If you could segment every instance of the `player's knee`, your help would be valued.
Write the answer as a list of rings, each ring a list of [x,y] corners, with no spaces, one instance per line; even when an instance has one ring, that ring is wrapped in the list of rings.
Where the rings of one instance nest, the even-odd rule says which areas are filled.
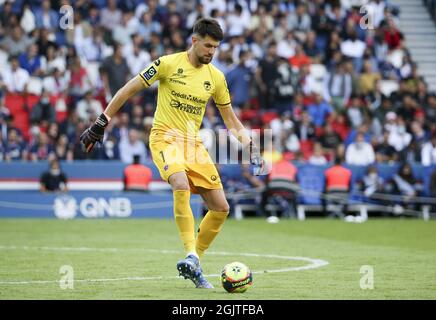
[[[190,190],[189,184],[187,180],[183,179],[177,179],[173,181],[172,181],[171,185],[173,190]]]
[[[169,181],[173,191],[178,190],[190,190],[189,182],[188,181],[187,177],[182,175],[174,174],[174,175],[170,177]]]
[[[214,211],[219,212],[225,213],[224,212],[228,214],[230,209],[230,208],[227,202],[225,203],[223,203],[219,205],[214,208]]]
[[[172,187],[173,191],[178,190],[189,191],[190,189],[189,184],[184,182],[178,182],[173,184],[172,183]]]

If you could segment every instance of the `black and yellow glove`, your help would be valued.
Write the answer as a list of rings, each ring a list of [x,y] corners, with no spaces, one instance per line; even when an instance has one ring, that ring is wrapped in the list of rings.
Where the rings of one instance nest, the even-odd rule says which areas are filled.
[[[88,153],[91,152],[96,142],[103,143],[104,131],[109,123],[108,119],[103,112],[96,120],[92,126],[87,129],[82,133],[80,137],[80,141],[83,147],[84,151]]]

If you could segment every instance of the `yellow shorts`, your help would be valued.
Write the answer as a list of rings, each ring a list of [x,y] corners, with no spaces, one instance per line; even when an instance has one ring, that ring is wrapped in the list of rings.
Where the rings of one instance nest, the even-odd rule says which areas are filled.
[[[172,137],[165,136],[163,133],[152,131],[150,135],[150,140],[149,144],[153,161],[157,167],[163,180],[167,181],[172,174],[179,172],[186,172],[192,193],[199,193],[197,187],[208,189],[221,189],[223,188],[219,174],[209,154],[203,144],[199,142],[190,142]]]

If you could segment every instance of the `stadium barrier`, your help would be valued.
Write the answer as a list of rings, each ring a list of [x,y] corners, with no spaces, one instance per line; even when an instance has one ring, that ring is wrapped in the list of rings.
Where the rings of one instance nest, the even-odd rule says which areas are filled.
[[[119,161],[84,161],[62,162],[61,167],[68,177],[68,186],[70,191],[66,195],[52,194],[41,194],[38,190],[40,174],[48,169],[48,164],[45,160],[41,162],[0,162],[0,217],[58,217],[62,218],[81,217],[172,217],[172,195],[168,184],[160,179],[158,170],[150,160],[145,164],[151,168],[153,175],[153,181],[150,186],[150,193],[137,193],[123,192],[122,176],[126,164]],[[324,172],[330,165],[318,166],[296,163],[298,170],[297,177],[300,190],[298,200],[297,217],[303,221],[308,211],[321,211],[324,183]],[[369,211],[387,211],[392,210],[384,205],[367,203],[359,190],[352,189],[349,199],[349,210],[357,212],[363,217],[367,217]],[[422,212],[424,218],[429,217],[431,205],[424,205],[430,195],[430,181],[431,173],[436,167],[425,167],[416,163],[412,165],[414,176],[424,184]],[[252,209],[254,205],[253,196],[244,196],[240,194],[228,194],[229,198],[237,196],[240,200],[235,208],[234,217],[243,218],[243,211]],[[222,177],[227,177],[237,181],[243,180],[240,165],[220,165],[219,170]],[[381,164],[377,166],[380,176],[385,180],[389,180],[398,170],[400,164]],[[366,173],[367,167],[348,166],[352,171],[352,185],[361,180]],[[193,199],[193,210],[197,216],[201,213],[202,207],[200,197]],[[331,205],[327,208],[332,211],[336,209],[335,205]],[[277,207],[269,206],[268,210],[277,211]]]
[[[171,192],[162,192],[144,193],[138,192],[96,191],[92,192],[86,191],[73,191],[66,194],[58,193],[46,193],[42,194],[37,191],[0,191],[0,218],[56,218],[63,219],[86,218],[96,219],[97,218],[173,218],[173,197]],[[197,218],[200,213],[200,206],[201,202],[199,196],[194,195],[191,199],[192,211]]]

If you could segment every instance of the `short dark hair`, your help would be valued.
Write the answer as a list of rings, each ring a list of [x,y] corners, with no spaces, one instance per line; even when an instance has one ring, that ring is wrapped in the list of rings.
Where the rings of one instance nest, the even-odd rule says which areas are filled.
[[[193,28],[193,33],[196,34],[200,35],[202,37],[209,36],[215,40],[219,41],[223,41],[224,35],[221,27],[217,21],[213,19],[207,18],[200,18],[195,24]]]

